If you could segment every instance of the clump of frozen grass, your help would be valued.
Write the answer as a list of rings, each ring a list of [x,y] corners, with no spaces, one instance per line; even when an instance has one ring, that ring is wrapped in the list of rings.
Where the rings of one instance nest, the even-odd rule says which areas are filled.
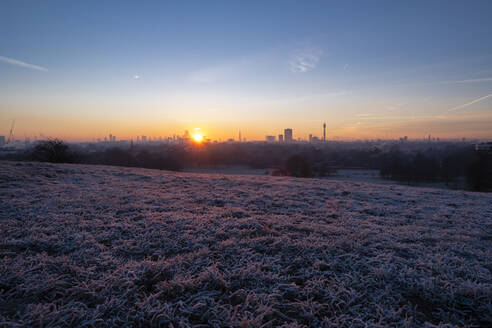
[[[485,194],[332,181],[283,178],[181,174],[150,170],[91,166],[0,162],[0,326],[89,326],[260,327],[338,327],[371,326],[413,327],[430,326],[489,326],[492,321],[492,195]]]

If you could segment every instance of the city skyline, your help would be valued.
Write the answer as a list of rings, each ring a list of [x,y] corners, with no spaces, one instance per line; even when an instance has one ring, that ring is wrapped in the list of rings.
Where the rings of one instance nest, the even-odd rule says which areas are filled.
[[[92,1],[73,3],[54,1],[47,4],[31,1],[7,1],[0,5],[0,28],[5,32],[0,51],[0,135],[8,135],[12,120],[16,120],[16,136],[35,138],[41,135],[61,138],[68,141],[86,141],[112,133],[126,139],[143,134],[151,137],[177,134],[199,127],[210,139],[223,140],[237,138],[239,129],[248,140],[263,140],[266,135],[277,136],[287,126],[293,127],[298,137],[308,139],[310,134],[323,138],[318,125],[326,121],[327,139],[421,138],[429,133],[444,139],[473,138],[492,139],[492,45],[488,40],[492,27],[489,15],[492,3],[485,1],[448,1],[400,3],[382,1],[377,5],[365,2],[306,2],[283,1],[238,3],[232,2],[161,2],[129,3]]]
[[[373,142],[386,141],[397,141],[401,142],[414,141],[418,142],[423,141],[429,142],[434,141],[455,141],[478,142],[484,141],[487,139],[468,138],[464,137],[452,138],[443,138],[430,134],[415,138],[410,138],[406,135],[393,138],[371,138],[359,139],[355,138],[351,139],[347,138],[326,138],[325,122],[323,125],[323,133],[320,135],[309,133],[308,138],[299,137],[294,135],[294,129],[290,128],[284,129],[284,132],[277,135],[265,135],[263,139],[248,139],[242,135],[240,129],[238,132],[239,137],[237,139],[233,137],[222,139],[212,139],[197,127],[191,134],[187,129],[181,134],[151,136],[145,135],[134,135],[127,138],[119,138],[111,133],[103,136],[95,137],[85,140],[79,140],[74,142],[89,143],[119,144],[123,143],[132,144],[161,143],[186,143],[197,144],[208,143],[237,142],[242,143],[251,142],[256,143],[260,142],[275,143],[294,143],[298,142],[305,143],[317,143],[346,141],[350,142],[355,141],[369,141]],[[14,134],[9,134],[8,136],[0,135],[0,146],[10,146],[19,147],[28,146],[33,142],[49,139],[54,140],[59,138],[41,135],[38,139],[37,135],[33,137],[25,136],[22,138],[16,138]],[[289,136],[285,137],[287,133]]]

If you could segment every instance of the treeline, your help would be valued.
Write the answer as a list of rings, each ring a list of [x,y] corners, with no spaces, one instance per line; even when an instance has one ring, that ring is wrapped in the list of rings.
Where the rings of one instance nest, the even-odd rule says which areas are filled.
[[[69,145],[58,139],[37,142],[36,146],[22,153],[19,153],[9,159],[42,161],[58,163],[70,163],[97,164],[158,169],[178,171],[192,167],[206,167],[239,165],[254,168],[272,168],[275,175],[286,175],[300,177],[318,177],[327,176],[333,173],[337,166],[361,166],[367,164],[366,156],[364,152],[352,150],[341,150],[328,155],[321,149],[300,144],[237,143],[224,143],[197,145],[192,146],[188,145],[172,144],[99,147],[95,145],[83,147],[73,145]]]
[[[192,168],[241,165],[253,168],[273,168],[274,174],[301,177],[319,177],[326,176],[333,172],[330,165],[321,155],[293,145],[283,145],[279,147],[267,144],[231,144],[224,143],[195,146],[173,145],[168,144],[140,146],[121,148],[114,147],[102,150],[90,152],[79,152],[77,158],[80,163],[114,165],[180,171],[186,168]]]
[[[55,139],[39,142],[31,149],[11,159],[56,162],[95,164],[135,167],[180,171],[185,168],[241,165],[256,168],[271,168],[273,175],[303,177],[318,177],[329,176],[341,168],[378,169],[383,178],[406,182],[410,184],[424,182],[442,182],[449,184],[463,181],[468,189],[482,191],[492,191],[492,154],[476,152],[472,144],[437,144],[433,145],[421,144],[405,145],[391,144],[386,147],[377,147],[369,143],[338,143],[319,145],[311,144],[229,143],[206,144],[193,146],[176,144],[142,145],[103,148],[94,144],[84,147],[67,144],[60,140]]]
[[[472,145],[462,147],[455,147],[447,149],[431,149],[424,151],[418,151],[413,153],[403,152],[396,147],[390,151],[382,154],[379,159],[379,167],[381,176],[388,179],[402,181],[410,183],[431,182],[443,182],[447,185],[462,179],[469,189],[477,191],[492,191],[492,155],[489,153],[476,151]]]

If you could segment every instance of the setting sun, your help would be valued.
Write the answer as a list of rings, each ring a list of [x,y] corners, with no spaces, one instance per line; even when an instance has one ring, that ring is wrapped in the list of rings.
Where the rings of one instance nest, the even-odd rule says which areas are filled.
[[[203,140],[203,135],[199,134],[200,133],[195,133],[193,136],[193,140],[198,143],[201,143]]]

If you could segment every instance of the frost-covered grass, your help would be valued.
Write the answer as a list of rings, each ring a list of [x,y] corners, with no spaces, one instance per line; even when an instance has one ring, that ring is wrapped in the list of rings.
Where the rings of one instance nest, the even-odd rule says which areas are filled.
[[[492,194],[486,194],[363,183],[255,176],[202,175],[117,167],[0,162],[0,326],[96,326],[251,327],[272,327],[282,325],[292,327],[351,327],[374,326],[412,327],[431,326],[492,326]]]

